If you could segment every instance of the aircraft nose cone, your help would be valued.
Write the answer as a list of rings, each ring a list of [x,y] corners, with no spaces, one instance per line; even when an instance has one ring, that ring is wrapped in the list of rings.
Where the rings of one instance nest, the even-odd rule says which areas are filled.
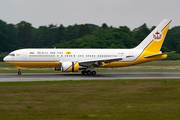
[[[3,58],[3,61],[6,62],[7,60],[7,56]]]

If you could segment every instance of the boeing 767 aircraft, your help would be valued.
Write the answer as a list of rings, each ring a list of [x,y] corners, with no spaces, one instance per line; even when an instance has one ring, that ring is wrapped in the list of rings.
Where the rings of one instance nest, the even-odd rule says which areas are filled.
[[[160,50],[164,41],[166,35],[171,22],[172,21],[168,19],[164,19],[137,47],[130,49],[24,49],[16,50],[12,52],[7,56],[4,59],[5,62],[12,65],[17,67],[18,71],[18,74],[21,75],[21,70],[20,72],[21,67],[40,68],[54,68],[54,70],[59,70],[63,72],[78,72],[80,69],[83,75],[96,75],[96,71],[93,70],[94,68],[99,67],[108,68],[129,66],[133,65],[147,62],[157,60],[163,59],[167,57],[167,53],[162,53]]]

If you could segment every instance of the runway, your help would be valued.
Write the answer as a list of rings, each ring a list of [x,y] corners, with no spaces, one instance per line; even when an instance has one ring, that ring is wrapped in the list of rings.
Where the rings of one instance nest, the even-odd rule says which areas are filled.
[[[66,74],[58,73],[23,73],[22,75],[18,75],[15,73],[11,74],[0,74],[0,82],[12,82],[29,81],[54,81],[71,80],[101,80],[118,79],[171,79],[180,78],[180,73],[99,73],[96,75],[82,75],[79,73],[64,73]]]

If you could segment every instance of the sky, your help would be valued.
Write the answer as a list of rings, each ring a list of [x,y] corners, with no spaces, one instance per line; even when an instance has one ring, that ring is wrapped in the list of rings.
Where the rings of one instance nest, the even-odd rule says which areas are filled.
[[[33,27],[37,27],[52,24],[57,24],[58,26],[62,23],[65,27],[69,25],[90,23],[101,26],[104,22],[109,26],[117,27],[122,26],[126,26],[132,29],[136,28],[140,26],[145,23],[146,23],[149,28],[153,26],[157,26],[163,19],[172,19],[171,28],[175,26],[180,26],[180,19],[179,15],[180,7],[180,0],[0,0],[0,19],[8,23],[16,24],[22,22],[20,21],[25,21],[31,23]]]

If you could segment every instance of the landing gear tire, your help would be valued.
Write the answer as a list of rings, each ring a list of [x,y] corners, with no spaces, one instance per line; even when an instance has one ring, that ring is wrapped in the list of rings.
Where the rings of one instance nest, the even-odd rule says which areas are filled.
[[[96,75],[96,71],[92,71],[88,70],[87,71],[83,70],[82,72],[81,70],[82,75]]]
[[[83,74],[81,75],[84,75],[88,73],[84,70],[80,72]]]
[[[92,71],[91,73],[92,75],[96,75],[96,71]]]
[[[87,72],[87,75],[91,75],[91,71],[89,69]]]
[[[18,71],[18,75],[21,75],[21,71]]]

